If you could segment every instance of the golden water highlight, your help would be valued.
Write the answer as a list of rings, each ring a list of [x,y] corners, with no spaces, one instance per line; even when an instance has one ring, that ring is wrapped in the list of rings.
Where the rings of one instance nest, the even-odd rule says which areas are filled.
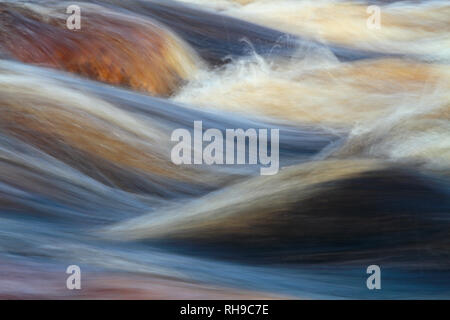
[[[381,24],[379,29],[372,29],[367,27],[367,22],[373,11],[368,10],[369,5],[374,4],[360,1],[307,0],[303,1],[287,0],[250,0],[240,1],[228,0],[224,1],[182,0],[184,2],[200,4],[212,10],[217,10],[221,13],[298,35],[312,37],[323,41],[379,51],[400,53],[425,56],[429,58],[450,61],[450,39],[449,35],[450,23],[448,18],[450,14],[450,4],[446,1],[419,1],[414,3],[390,1],[394,4],[374,3],[380,7]]]

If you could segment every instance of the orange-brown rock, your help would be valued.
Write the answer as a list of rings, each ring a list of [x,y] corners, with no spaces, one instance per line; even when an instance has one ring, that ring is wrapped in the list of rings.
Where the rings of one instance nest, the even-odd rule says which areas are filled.
[[[147,19],[146,20],[110,11],[104,8],[90,5],[83,6],[81,13],[81,30],[69,30],[66,25],[66,20],[69,15],[65,13],[65,7],[56,8],[31,8],[10,4],[1,3],[0,8],[0,52],[26,63],[38,64],[71,72],[100,81],[158,95],[166,96],[171,94],[183,80],[188,79],[195,69],[196,57],[194,52],[171,32]]]

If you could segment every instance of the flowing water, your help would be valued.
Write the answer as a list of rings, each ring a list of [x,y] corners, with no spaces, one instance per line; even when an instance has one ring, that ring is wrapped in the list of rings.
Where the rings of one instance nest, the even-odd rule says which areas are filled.
[[[38,0],[34,1],[0,1],[0,298],[137,298],[141,299],[220,298],[450,298],[450,4],[446,1],[182,0],[178,1],[122,0],[65,1]],[[192,130],[195,120],[217,130],[258,128],[279,129],[279,173],[268,176],[260,175],[259,165],[176,165],[171,161],[172,131],[181,128]],[[77,264],[82,270],[82,290],[66,289],[66,267]],[[373,264],[381,267],[382,290],[368,290],[366,268]],[[75,4],[81,8],[81,30],[68,30],[66,7]],[[370,4],[381,9],[380,29],[370,29],[366,24]]]

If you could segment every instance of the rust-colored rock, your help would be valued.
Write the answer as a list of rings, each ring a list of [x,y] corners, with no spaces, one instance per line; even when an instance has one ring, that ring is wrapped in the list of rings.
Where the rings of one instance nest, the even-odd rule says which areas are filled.
[[[189,77],[195,69],[196,55],[191,49],[169,31],[147,19],[145,20],[110,11],[102,7],[87,5],[82,7],[81,30],[69,30],[66,25],[66,20],[69,15],[65,14],[65,7],[32,9],[12,4],[1,3],[0,8],[0,52],[23,62],[42,65],[75,73],[92,79],[141,91],[156,95],[166,96],[171,94],[181,82]]]

